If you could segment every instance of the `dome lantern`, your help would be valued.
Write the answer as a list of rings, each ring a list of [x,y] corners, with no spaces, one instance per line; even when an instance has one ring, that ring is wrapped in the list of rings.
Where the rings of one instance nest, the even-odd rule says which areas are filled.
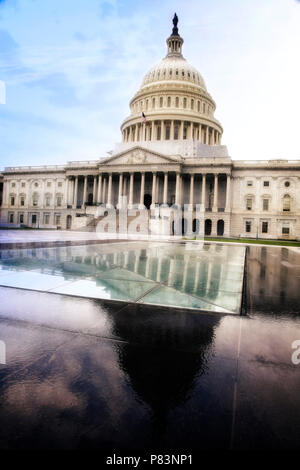
[[[171,36],[167,38],[166,43],[167,43],[168,51],[167,57],[182,57],[182,45],[184,41],[179,34],[177,25],[178,23],[178,18],[176,14],[176,12],[173,19],[173,28]]]

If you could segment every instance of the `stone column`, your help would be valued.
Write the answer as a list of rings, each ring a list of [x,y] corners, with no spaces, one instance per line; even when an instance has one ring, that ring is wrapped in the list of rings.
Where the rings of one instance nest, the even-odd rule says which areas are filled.
[[[97,180],[96,176],[94,176],[93,187],[93,204],[97,203],[96,202],[97,186]]]
[[[140,197],[140,205],[142,206],[144,203],[144,195],[145,179],[145,172],[142,172],[141,175],[141,180]]]
[[[154,134],[155,130],[154,121],[152,121],[151,128],[151,141],[154,141],[155,140],[155,136]]]
[[[171,120],[170,133],[170,140],[174,140],[174,120]]]
[[[123,173],[120,173],[119,176],[119,180],[118,197],[118,204],[120,208],[121,202],[122,193],[123,187]]]
[[[203,125],[199,124],[199,142],[202,143],[202,126]]]
[[[6,200],[7,186],[7,182],[5,181],[3,181],[3,185],[2,200],[2,206],[6,206]],[[25,199],[25,205],[27,201]]]
[[[193,210],[194,198],[194,174],[191,174],[190,179],[190,198],[189,203],[192,207]]]
[[[163,119],[161,122],[161,140],[165,140],[165,127]]]
[[[214,177],[214,193],[213,206],[212,211],[214,212],[218,212],[218,174],[215,174]]]
[[[175,199],[175,204],[178,205],[180,204],[180,192],[181,176],[179,172],[177,172],[176,175],[176,182]]]
[[[84,178],[84,186],[83,193],[82,208],[86,207],[85,206],[86,199],[87,193],[87,175],[85,175]]]
[[[110,205],[111,205],[112,193],[112,173],[109,173],[108,185],[108,189],[107,204]]]
[[[102,174],[99,174],[98,179],[98,186],[97,199],[97,203],[101,203],[102,201],[101,202],[102,196]]]
[[[231,178],[230,174],[227,174],[226,194],[226,201],[225,208],[225,212],[229,212],[231,208],[230,205],[230,192]]]
[[[153,172],[152,189],[152,204],[155,204],[156,202],[156,175],[157,177],[156,172]]]
[[[69,177],[66,178],[65,191],[65,205],[67,206],[69,203]],[[43,182],[42,199],[41,204],[42,208],[44,206],[44,202],[45,186],[45,180],[44,178]]]
[[[74,197],[73,203],[73,207],[77,208],[78,200],[78,175],[76,175],[75,180]]]
[[[163,197],[163,204],[167,204],[168,185],[168,172],[165,172],[164,175],[164,180]]]
[[[181,121],[180,126],[180,135],[179,139],[182,140],[183,140],[183,133],[184,125],[184,121]]]
[[[130,179],[129,196],[129,206],[132,206],[133,202],[133,191],[134,177],[134,173],[130,173]]]
[[[206,174],[202,174],[202,195],[201,202],[203,205],[204,212],[206,209],[206,178]]]
[[[206,142],[204,143],[209,144],[209,128],[210,127],[206,126]]]
[[[191,127],[190,130],[190,137],[193,141],[194,126],[192,121],[190,127]]]
[[[107,179],[105,176],[103,179],[103,190],[102,203],[105,204],[106,204],[106,191]]]

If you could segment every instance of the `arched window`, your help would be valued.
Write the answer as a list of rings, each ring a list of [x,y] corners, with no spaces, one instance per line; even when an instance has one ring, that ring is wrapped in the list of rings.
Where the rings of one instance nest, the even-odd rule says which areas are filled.
[[[197,111],[200,112],[200,101],[198,101],[197,104]]]
[[[179,97],[176,97],[175,101],[175,105],[178,109],[179,105]]]
[[[154,110],[155,106],[155,98],[152,98],[152,107]]]
[[[205,114],[206,110],[206,106],[204,102],[203,104],[203,114]]]
[[[186,108],[187,102],[187,98],[184,98],[183,101],[183,108]]]
[[[285,194],[283,198],[283,211],[290,211],[291,209],[291,199],[289,195],[287,194]]]
[[[163,105],[163,97],[160,97],[160,107],[164,106]]]
[[[146,105],[145,106],[146,110],[148,110],[148,98],[146,101]]]
[[[194,107],[194,101],[195,100],[191,99],[191,108],[193,111]]]
[[[167,106],[170,107],[171,107],[171,97],[169,96],[167,100]]]

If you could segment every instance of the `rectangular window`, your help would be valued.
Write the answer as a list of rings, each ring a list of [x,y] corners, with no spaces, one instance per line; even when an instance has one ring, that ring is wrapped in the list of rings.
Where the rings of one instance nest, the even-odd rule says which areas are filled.
[[[165,138],[166,140],[170,140],[170,127],[168,124],[166,127],[165,133],[166,132]]]
[[[58,187],[62,187],[62,182],[58,182]]]
[[[268,222],[262,222],[262,233],[268,233]]]
[[[25,186],[25,182],[22,182],[21,187],[24,188]]]
[[[253,182],[251,181],[247,181],[247,186],[253,186]]]
[[[47,182],[47,187],[51,187],[51,182]]]
[[[11,213],[9,215],[9,223],[13,223],[14,221],[14,215],[15,214]]]
[[[249,233],[251,232],[251,221],[246,221],[246,225],[245,223],[246,228],[246,232]]]
[[[23,206],[25,205],[25,198],[26,197],[22,196],[20,198],[20,205]]]
[[[157,126],[157,140],[161,140],[161,126]]]
[[[57,197],[57,206],[60,207],[61,207],[62,203],[62,198],[61,197]]]
[[[269,187],[269,181],[264,181],[263,184],[264,187]]]
[[[20,214],[19,217],[19,223],[22,224],[24,223],[24,214]]]
[[[10,202],[11,206],[14,206],[15,202],[15,198],[13,196],[10,198]]]
[[[289,234],[290,232],[290,228],[288,227],[282,227],[282,234],[290,235]]]
[[[263,209],[264,211],[268,211],[269,209],[269,199],[263,199]]]
[[[180,126],[176,125],[174,127],[174,140],[178,140],[179,134],[179,127]]]
[[[55,217],[55,223],[56,225],[60,225],[61,218],[60,214],[56,214]]]
[[[246,209],[248,210],[252,210],[252,200],[251,198],[247,198],[246,205]]]
[[[38,205],[38,201],[37,198],[33,198],[33,206],[37,206]]]
[[[44,214],[44,224],[48,225],[50,221],[50,214]]]
[[[50,198],[48,195],[46,198],[46,205],[47,207],[50,206]]]

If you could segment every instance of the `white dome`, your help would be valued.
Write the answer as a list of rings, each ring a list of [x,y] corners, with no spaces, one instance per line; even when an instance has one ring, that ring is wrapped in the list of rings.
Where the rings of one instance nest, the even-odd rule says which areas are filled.
[[[156,82],[175,82],[179,81],[187,83],[192,83],[197,85],[206,91],[206,86],[203,78],[200,73],[181,56],[179,57],[171,57],[167,56],[156,65],[150,69],[148,73],[144,77],[141,88],[145,87],[151,84],[152,85]]]

